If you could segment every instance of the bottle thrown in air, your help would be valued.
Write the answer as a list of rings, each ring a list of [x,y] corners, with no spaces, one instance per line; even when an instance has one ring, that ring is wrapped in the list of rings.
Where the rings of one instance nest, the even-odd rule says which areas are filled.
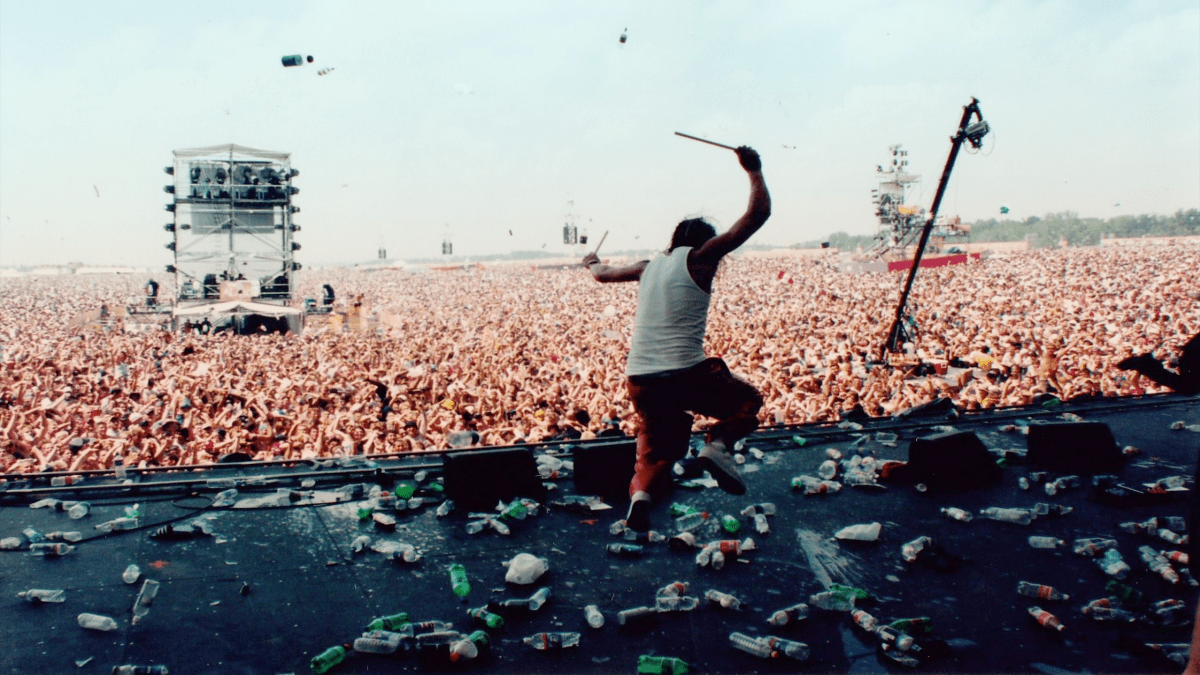
[[[993,520],[1018,524],[1027,525],[1031,523],[1034,517],[1033,513],[1027,509],[1013,508],[988,507],[980,512],[982,516]]]
[[[585,618],[589,626],[596,629],[600,628],[604,625],[605,619],[603,615],[595,604],[585,606],[584,611]]]
[[[944,507],[940,511],[950,518],[962,522],[969,522],[973,519],[973,515],[969,512],[960,508],[954,507]]]
[[[110,631],[115,630],[118,626],[115,620],[110,617],[88,613],[80,613],[77,618],[78,625],[86,629],[101,631]]]
[[[1028,543],[1032,548],[1053,550],[1065,546],[1065,541],[1054,537],[1046,536],[1039,536],[1035,535],[1028,538]]]
[[[799,603],[792,606],[776,611],[767,619],[767,623],[773,626],[782,626],[792,622],[807,618],[809,611],[808,605],[804,603]]]
[[[1052,614],[1036,606],[1032,606],[1028,608],[1029,615],[1041,625],[1047,628],[1061,632],[1065,630],[1065,628],[1058,619]]]
[[[1045,600],[1060,601],[1068,601],[1069,595],[1065,594],[1050,586],[1041,585],[1025,581],[1019,581],[1017,589],[1018,594]]]
[[[541,632],[525,638],[524,639],[525,644],[529,645],[540,651],[545,651],[569,648],[579,646],[580,634],[575,632]]]
[[[33,604],[50,603],[60,603],[65,602],[65,590],[51,589],[31,589],[31,590],[19,592],[17,596]]]

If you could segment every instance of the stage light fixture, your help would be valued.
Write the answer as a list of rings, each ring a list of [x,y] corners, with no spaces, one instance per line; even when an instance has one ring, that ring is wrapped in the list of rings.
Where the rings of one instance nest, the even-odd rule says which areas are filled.
[[[166,223],[164,226],[164,230],[168,232],[174,232],[175,230],[175,224],[173,223]]]
[[[173,251],[176,249],[175,242],[170,242],[165,245],[166,250],[167,249]]]
[[[180,226],[181,231],[182,230],[189,230],[191,229],[191,225],[189,223],[185,223]]]
[[[297,251],[301,250],[301,245],[297,242],[292,242],[291,245],[291,250],[293,251]]]
[[[165,267],[165,271],[172,274],[176,272],[177,270],[175,266],[173,265],[168,265]]]
[[[290,172],[289,177],[293,177],[293,178],[299,175],[300,175],[300,173],[298,169],[297,169],[292,168]]]
[[[299,188],[293,186],[289,186],[287,190],[291,193],[289,194],[295,195],[299,193]]]
[[[174,194],[175,190],[175,189],[174,185],[167,185],[163,187],[165,193]]]
[[[176,207],[177,206],[173,203],[165,205],[165,209],[170,212],[174,212]]]
[[[301,211],[300,207],[296,206],[291,206],[290,208],[290,212],[294,214],[294,213],[298,213]]]
[[[302,265],[298,262],[294,262],[293,261],[292,266],[293,271],[297,271],[301,269]]]
[[[289,228],[291,232],[297,232],[301,230],[300,226],[296,224],[292,224]]]
[[[988,123],[982,119],[971,124],[965,129],[964,133],[967,139],[974,148],[979,149],[982,144],[982,140],[990,130]]]
[[[164,172],[169,175],[174,175],[174,167],[172,166],[167,166],[165,167],[164,168]]]

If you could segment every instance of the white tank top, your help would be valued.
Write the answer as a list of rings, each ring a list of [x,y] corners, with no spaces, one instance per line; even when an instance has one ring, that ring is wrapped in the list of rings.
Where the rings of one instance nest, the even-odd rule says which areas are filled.
[[[687,368],[695,365],[706,359],[703,347],[709,304],[711,296],[697,285],[688,271],[687,260],[691,247],[677,247],[669,254],[656,257],[649,262],[640,277],[635,325],[627,365],[626,376],[644,375]]]

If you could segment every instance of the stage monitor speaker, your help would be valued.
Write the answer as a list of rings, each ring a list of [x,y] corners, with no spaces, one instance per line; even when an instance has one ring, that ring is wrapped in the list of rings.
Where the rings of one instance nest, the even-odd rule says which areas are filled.
[[[610,502],[618,502],[629,499],[629,483],[633,476],[636,456],[636,440],[632,438],[621,438],[611,442],[597,443],[573,448],[575,490],[580,494],[600,496]]]
[[[538,474],[532,451],[527,448],[505,448],[493,450],[475,450],[447,453],[444,458],[443,467],[446,495],[460,507],[472,511],[492,511],[499,500],[509,501],[517,497],[527,497],[540,502],[544,501],[546,490]]]
[[[1030,426],[1027,438],[1027,458],[1030,463],[1052,470],[1077,474],[1117,473],[1123,468],[1123,458],[1108,425],[1097,422],[1061,423]]]
[[[931,490],[940,491],[971,489],[992,484],[999,480],[1002,470],[979,438],[973,432],[947,432],[915,439],[910,443],[908,465],[904,473],[914,484],[923,483]]]

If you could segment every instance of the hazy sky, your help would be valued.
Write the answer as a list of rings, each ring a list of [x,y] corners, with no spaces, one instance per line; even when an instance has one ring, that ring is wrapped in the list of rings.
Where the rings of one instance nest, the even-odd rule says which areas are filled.
[[[562,253],[561,227],[569,205],[594,240],[609,229],[605,250],[665,246],[676,221],[700,213],[727,228],[745,208],[749,186],[732,153],[672,135],[677,130],[759,150],[774,203],[773,217],[752,242],[785,245],[839,231],[864,234],[875,231],[870,191],[889,144],[903,143],[924,181],[915,201],[929,207],[963,106],[975,96],[994,131],[980,154],[961,154],[941,211],[970,221],[997,216],[1002,203],[1018,218],[1069,209],[1086,216],[1157,213],[1200,207],[1200,2],[809,2],[341,1],[173,2],[0,0],[0,266],[78,261],[160,267],[170,262],[164,172],[175,149],[230,143],[292,153],[303,248],[296,258],[305,263],[370,260],[382,241],[393,258],[434,258],[448,232],[459,255],[540,248]],[[282,55],[314,55],[315,63],[284,69]]]

